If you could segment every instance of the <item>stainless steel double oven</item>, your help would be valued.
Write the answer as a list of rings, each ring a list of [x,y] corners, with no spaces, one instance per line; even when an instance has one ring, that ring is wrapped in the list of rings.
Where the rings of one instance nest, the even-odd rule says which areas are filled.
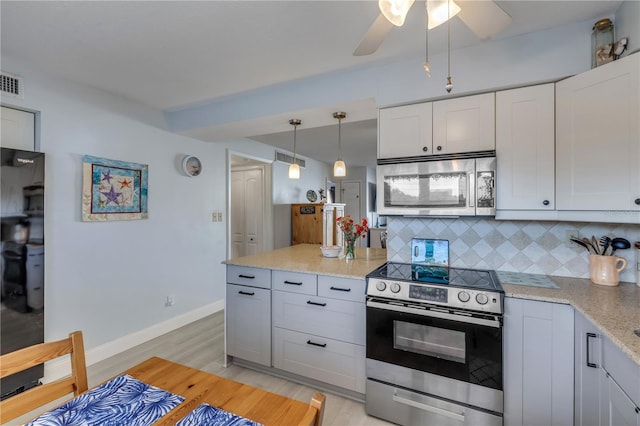
[[[366,318],[366,371],[367,375],[366,408],[368,414],[403,425],[426,424],[449,425],[501,425],[503,420],[502,324],[504,293],[494,271],[437,267],[389,262],[368,275]]]

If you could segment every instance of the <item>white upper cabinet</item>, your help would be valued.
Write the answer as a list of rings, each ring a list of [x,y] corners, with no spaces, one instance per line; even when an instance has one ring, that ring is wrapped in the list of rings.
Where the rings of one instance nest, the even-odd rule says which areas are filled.
[[[497,186],[497,210],[555,210],[555,171],[554,167],[555,143],[554,83],[496,92],[496,126]]]
[[[471,152],[491,150],[495,150],[495,93],[483,94],[439,101],[433,103],[433,150],[435,154]]]
[[[640,223],[640,54],[635,54],[556,83],[556,189],[558,210],[581,210],[628,211]]]
[[[432,103],[422,103],[390,108],[380,109],[379,117],[378,158],[393,158],[432,155]]]

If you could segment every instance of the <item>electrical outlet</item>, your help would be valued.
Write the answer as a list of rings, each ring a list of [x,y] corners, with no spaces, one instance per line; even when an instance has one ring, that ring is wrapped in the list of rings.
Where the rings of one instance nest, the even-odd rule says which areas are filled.
[[[169,295],[166,297],[165,306],[166,307],[170,307],[174,305],[175,301],[175,299],[173,295]]]
[[[223,218],[222,217],[222,212],[220,211],[218,212],[217,213],[217,220],[218,222],[222,222]]]
[[[217,218],[217,213],[215,210],[212,214],[212,222],[216,222],[218,221]]]

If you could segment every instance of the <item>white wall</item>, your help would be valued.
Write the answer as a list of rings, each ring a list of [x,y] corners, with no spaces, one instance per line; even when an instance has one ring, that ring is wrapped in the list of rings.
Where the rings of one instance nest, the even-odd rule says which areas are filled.
[[[2,56],[2,70],[21,75],[25,83],[25,99],[3,98],[1,102],[41,112],[41,150],[46,153],[45,290],[45,340],[58,339],[77,329],[83,330],[88,350],[196,311],[202,314],[220,308],[224,297],[225,268],[220,263],[226,256],[225,224],[210,222],[210,211],[225,209],[225,161],[224,148],[167,132],[161,128],[164,124],[162,114],[100,91],[41,74],[16,60]],[[149,220],[90,223],[81,221],[82,158],[85,154],[149,165]],[[182,176],[179,171],[180,158],[187,153],[201,157],[204,167],[202,174],[194,179]],[[175,306],[168,308],[163,306],[167,295],[175,295]]]
[[[622,55],[625,56],[631,52],[634,52],[640,50],[640,1],[636,0],[628,0],[623,2],[616,12],[614,19],[615,42],[624,37],[628,37],[627,51]]]

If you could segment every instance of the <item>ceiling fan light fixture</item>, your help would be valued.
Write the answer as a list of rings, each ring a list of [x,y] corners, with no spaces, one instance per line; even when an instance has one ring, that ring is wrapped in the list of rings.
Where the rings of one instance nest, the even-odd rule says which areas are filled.
[[[346,177],[346,165],[341,156],[341,120],[346,117],[346,112],[334,112],[333,117],[338,120],[338,157],[334,164],[334,177]]]
[[[288,179],[300,179],[300,168],[296,160],[296,134],[297,126],[301,124],[301,119],[291,119],[288,123],[294,126],[294,143],[293,156],[293,160],[292,164],[290,164],[288,172]]]
[[[385,17],[389,22],[396,26],[403,26],[407,13],[413,4],[415,0],[379,0],[378,2],[380,11]]]
[[[429,16],[428,29],[432,29],[446,22],[451,18],[458,14],[462,9],[452,0],[426,0],[426,6]]]

